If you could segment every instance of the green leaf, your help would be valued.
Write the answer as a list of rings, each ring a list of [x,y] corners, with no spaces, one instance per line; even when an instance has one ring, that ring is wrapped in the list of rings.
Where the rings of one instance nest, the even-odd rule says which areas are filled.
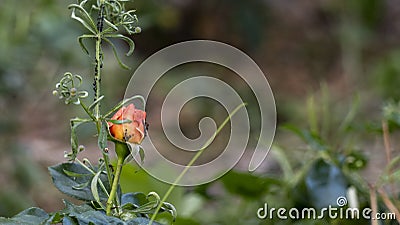
[[[105,120],[101,120],[101,124],[98,139],[98,144],[99,148],[103,151],[107,148],[108,128],[108,125],[106,121]]]
[[[101,207],[105,210],[106,208],[104,206],[101,202],[99,193],[98,188],[98,184],[100,176],[102,171],[98,171],[94,177],[92,178],[91,185],[91,191],[93,196],[95,200],[100,206]]]
[[[135,46],[133,40],[121,34],[108,34],[106,35],[105,36],[105,37],[110,38],[118,38],[124,40],[127,44],[128,42],[129,47],[129,51],[126,54],[126,56],[130,56],[133,53],[134,49]]]
[[[131,219],[133,217],[136,217],[138,213],[149,213],[153,213],[154,211],[154,207],[149,207],[149,204],[154,206],[154,202],[149,202],[148,198],[144,193],[138,192],[134,192],[136,193],[127,193],[123,195],[122,194],[121,200],[122,208],[124,212],[122,218],[128,218],[131,220],[126,220],[129,221],[134,221],[135,223],[142,224],[137,222],[146,222],[147,225],[150,221],[143,218],[141,219]],[[157,224],[159,223],[154,223]]]
[[[71,177],[79,177],[86,176],[90,176],[93,174],[84,174],[76,173],[69,171],[63,169],[63,172],[67,175]]]
[[[128,70],[131,68],[123,63],[118,55],[116,47],[109,39],[105,38],[102,39],[105,41],[109,44],[110,44],[111,47],[113,51],[115,57],[119,65],[123,68]]]
[[[139,152],[141,163],[142,165],[144,163],[145,157],[145,153],[143,149],[144,148],[139,147]]]
[[[85,27],[93,34],[96,34],[97,32],[97,27],[96,25],[90,16],[87,12],[82,6],[82,5],[86,3],[86,1],[82,1],[81,5],[73,4],[69,5],[68,8],[68,9],[72,9],[71,18],[76,20],[82,24]],[[83,18],[80,17],[76,15],[76,11],[77,9],[79,13],[80,12],[83,17]]]
[[[78,118],[74,118],[70,120],[71,136],[71,147],[72,151],[68,155],[69,160],[71,161],[75,160],[76,157],[79,151],[79,147],[78,138],[76,133],[76,129],[82,124],[87,123],[92,121],[90,120],[82,119]]]
[[[141,213],[146,214],[153,213],[154,211],[157,207],[159,202],[153,201],[151,201],[137,208],[131,210],[131,212],[136,213],[143,214]],[[125,208],[128,208],[129,205],[126,205]]]
[[[27,225],[44,225],[51,224],[49,220],[51,220],[50,216],[43,210],[39,208],[33,207],[34,208],[30,208],[23,211],[11,218],[4,218],[0,217],[0,223],[3,225],[18,225],[22,224]]]
[[[134,193],[130,193],[124,194],[121,198],[122,208],[124,212],[123,214],[123,218],[131,218],[132,215],[151,214],[155,212],[155,210],[160,203],[160,197],[154,192],[150,192],[147,196],[139,192]],[[175,207],[171,203],[164,202],[162,208],[161,206],[161,211],[165,211],[170,213],[175,221],[177,215]],[[149,201],[150,196],[156,199],[155,200]]]
[[[88,205],[75,205],[67,201],[64,201],[66,208],[61,212],[65,215],[63,223],[68,225],[83,224],[107,225],[148,225],[149,221],[149,218],[139,217],[135,218],[125,221],[123,221],[115,217],[105,215],[104,211],[98,211],[94,209]],[[156,223],[152,223],[156,225],[160,225],[162,224]]]
[[[94,38],[97,36],[91,35],[82,35],[77,38],[78,42],[80,45],[80,46],[84,52],[88,55],[89,55],[89,52],[87,48],[83,42],[83,39],[90,38]]]
[[[153,213],[154,211],[160,203],[160,198],[157,193],[153,192],[150,192],[146,197],[145,196],[146,200],[141,202],[145,204],[135,205],[134,205],[131,203],[130,202],[124,205],[125,210],[126,209],[130,209],[130,212],[142,214],[142,213],[145,214]],[[149,200],[151,197],[155,199],[156,200],[149,201]]]
[[[106,216],[104,212],[105,211],[97,211],[88,205],[75,205],[67,201],[64,201],[65,205],[66,203],[66,207],[63,211],[63,214],[70,218],[72,218],[68,220],[69,224],[75,224],[74,221],[75,219],[78,223],[76,224],[93,224],[100,225],[105,224],[103,225],[110,224],[123,224],[122,221],[117,218],[113,217]]]
[[[118,31],[118,27],[116,26],[108,20],[106,19],[104,19],[104,22],[109,26],[115,31]]]
[[[108,120],[108,122],[110,122],[114,124],[120,124],[131,123],[132,121],[128,119],[124,119],[126,120]]]
[[[75,160],[76,157],[78,153],[78,138],[76,134],[76,129],[79,125],[80,124],[76,125],[72,119],[70,124],[71,128],[71,138],[70,143],[71,141],[71,147],[72,151],[69,156],[70,161],[71,160]]]
[[[93,110],[97,104],[99,104],[100,101],[104,99],[104,95],[101,96],[88,107],[88,110]]]
[[[133,193],[127,193],[122,195],[121,200],[121,204],[123,205],[129,203],[134,204],[132,205],[140,206],[145,204],[149,202],[148,201],[147,198],[145,194],[140,192],[137,192]]]
[[[79,222],[74,218],[67,216],[66,215],[63,219],[62,224],[65,225],[79,225]]]
[[[57,224],[62,222],[64,215],[60,214],[62,213],[56,212],[52,214],[49,220],[49,222],[51,218],[51,224]]]
[[[78,163],[64,163],[49,167],[49,171],[53,181],[54,185],[63,193],[78,199],[86,201],[95,201],[91,188],[87,184],[91,182],[95,175],[96,171],[90,171],[90,169]],[[108,191],[110,190],[109,183],[107,180],[107,176],[101,173],[99,181],[102,181],[106,190]],[[98,191],[98,196],[101,201],[107,200],[108,196],[106,192],[102,189]],[[75,176],[71,176],[67,175],[69,174],[73,174]],[[76,176],[75,174],[81,174],[82,175]],[[70,171],[66,174],[65,171]]]
[[[166,202],[164,202],[162,208],[163,210],[168,212],[172,215],[173,219],[173,221],[175,221],[177,217],[177,211],[175,207],[170,203]]]
[[[74,186],[71,187],[76,190],[81,190],[85,188],[89,185],[89,182],[85,182],[87,183],[84,183]]]

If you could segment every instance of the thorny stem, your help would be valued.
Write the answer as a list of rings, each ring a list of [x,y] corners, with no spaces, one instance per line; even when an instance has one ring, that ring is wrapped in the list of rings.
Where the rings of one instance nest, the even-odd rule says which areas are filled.
[[[102,34],[104,19],[104,6],[105,0],[100,0],[101,4],[98,16],[97,29],[98,32],[96,36],[95,51],[95,65],[93,89],[94,89],[94,101],[100,98],[101,94],[101,70],[103,66],[102,58],[103,58],[101,46],[102,38],[103,32]],[[112,173],[109,167],[110,163],[109,157],[106,149],[101,149],[102,151],[108,179],[111,186],[112,178]],[[100,107],[101,102],[98,102],[94,109],[94,115],[96,122],[98,134],[101,128],[101,123],[100,116],[101,118]]]
[[[113,181],[111,190],[110,195],[107,201],[106,215],[111,216],[111,211],[116,194],[118,186],[119,180],[121,173],[124,160],[124,157],[118,156],[117,165],[115,175]]]
[[[102,39],[103,33],[102,35],[104,20],[104,0],[102,0],[101,3],[98,15],[97,22],[97,27],[96,44],[95,48],[96,52],[95,61],[95,68],[94,81],[93,86],[95,94],[94,101],[95,101],[100,97],[101,81],[101,71],[103,63],[102,60],[102,54],[101,45]],[[97,120],[100,118],[100,101],[95,107],[95,113],[94,113]]]
[[[101,45],[101,39],[102,34],[100,32],[98,35],[97,33],[96,48],[96,52],[95,65],[96,63],[95,69],[95,73],[93,87],[95,95],[94,100],[95,101],[100,97],[100,93],[101,77],[101,72],[102,64],[101,59],[102,61]],[[100,117],[100,103],[98,103],[95,107],[94,112],[95,118],[98,120]]]

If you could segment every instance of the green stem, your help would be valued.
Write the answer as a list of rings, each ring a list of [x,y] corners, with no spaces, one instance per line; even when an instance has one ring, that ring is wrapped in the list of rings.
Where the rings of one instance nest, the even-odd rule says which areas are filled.
[[[104,160],[105,167],[107,175],[107,176],[109,183],[110,187],[112,184],[112,173],[110,167],[110,161],[109,156],[106,150],[107,149],[101,149],[103,158]],[[101,120],[97,120],[96,123],[97,131],[98,135],[100,133],[101,125]]]
[[[96,48],[96,53],[95,60],[96,64],[95,73],[94,83],[95,93],[95,101],[100,97],[101,89],[100,85],[101,77],[101,63],[102,65],[101,58],[101,44],[102,36],[100,32],[98,35],[97,33]],[[94,110],[94,114],[96,119],[98,120],[100,117],[100,103],[99,103],[95,106]]]
[[[112,173],[110,167],[110,162],[108,154],[103,150],[102,152],[105,165],[107,176],[110,186],[113,183],[111,183],[112,181],[112,175],[111,175]]]
[[[167,199],[172,192],[175,187],[181,180],[190,168],[196,161],[201,155],[207,147],[211,144],[214,139],[224,127],[230,120],[231,118],[238,110],[246,105],[246,103],[242,103],[233,110],[218,128],[211,138],[210,137],[207,141],[191,160],[184,169],[175,180],[173,184],[171,185],[155,210],[154,214],[153,214],[149,223],[149,225],[153,225],[152,224],[156,217],[163,204]]]
[[[95,59],[95,65],[96,63],[95,69],[94,86],[95,94],[94,101],[98,100],[100,98],[101,82],[102,57],[102,53],[101,44],[103,36],[102,29],[103,29],[104,15],[103,16],[104,10],[104,0],[100,0],[100,7],[98,17],[97,30],[96,39],[95,50],[96,54]],[[96,119],[99,120],[100,116],[100,101],[95,107],[94,112]]]
[[[96,119],[93,115],[89,110],[85,104],[81,101],[80,100],[80,104],[81,106],[84,110],[89,116],[93,121],[96,121]]]
[[[109,198],[108,198],[107,202],[106,215],[111,216],[111,211],[116,194],[118,188],[119,180],[121,173],[124,160],[124,157],[118,157],[117,164],[117,166],[115,174],[113,181],[112,187]]]
[[[100,21],[97,28],[98,32],[96,37],[97,37],[95,45],[95,65],[94,84],[94,88],[95,92],[94,101],[96,101],[100,98],[101,94],[101,80],[102,58],[102,51],[101,47],[102,37],[102,26],[99,25],[104,21]],[[111,171],[109,167],[110,163],[109,157],[105,149],[101,149],[104,161],[106,168],[107,175],[109,182],[110,186],[111,185],[112,175]],[[97,128],[98,133],[100,133],[101,125],[101,118],[100,107],[101,103],[99,102],[95,105],[94,110],[94,118],[96,122]],[[104,0],[100,0],[100,2],[101,8],[98,16],[98,20],[103,20],[103,13],[102,8],[105,1]]]

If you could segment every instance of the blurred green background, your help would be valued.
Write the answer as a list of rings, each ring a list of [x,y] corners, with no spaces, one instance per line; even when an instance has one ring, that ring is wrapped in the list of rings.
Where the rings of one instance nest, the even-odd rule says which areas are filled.
[[[314,192],[322,191],[332,188],[336,194],[351,185],[357,186],[360,193],[360,204],[368,204],[368,196],[360,183],[347,179],[345,170],[354,167],[364,182],[374,183],[387,163],[381,133],[382,108],[387,102],[400,100],[400,6],[396,0],[323,0],[309,1],[277,0],[186,0],[136,0],[128,5],[136,9],[142,32],[132,37],[136,45],[134,56],[122,58],[133,69],[150,55],[167,46],[182,41],[196,39],[209,39],[224,42],[239,48],[253,58],[267,76],[276,99],[278,118],[278,128],[274,147],[266,163],[253,175],[240,172],[243,166],[214,183],[196,188],[178,188],[169,200],[176,205],[181,214],[178,224],[284,224],[292,224],[294,221],[262,221],[256,218],[256,210],[267,201],[280,206],[317,206],[322,204],[318,197],[309,196],[306,189],[315,187]],[[69,71],[88,77],[84,86],[91,90],[92,60],[81,51],[76,39],[84,31],[76,21],[71,20],[67,5],[75,1],[29,0],[2,0],[0,4],[0,123],[0,216],[11,216],[27,207],[36,205],[50,212],[62,208],[62,198],[68,198],[53,188],[46,167],[64,161],[63,152],[69,150],[69,118],[82,114],[78,107],[65,106],[50,93],[64,72]],[[104,107],[112,106],[122,98],[133,70],[120,69],[109,48],[106,52],[103,86],[107,97]],[[123,191],[158,191],[161,196],[168,186],[158,182],[133,166],[123,174]],[[89,127],[80,131],[80,139],[86,147],[83,156],[95,161],[99,155],[93,134]],[[338,170],[339,188],[332,187],[329,180],[319,180]],[[398,156],[396,123],[390,129],[392,135],[393,157]],[[326,146],[329,157],[315,157],[318,146]],[[363,162],[358,166],[344,163],[350,156]],[[180,78],[179,74],[163,80],[166,86]],[[315,179],[324,183],[318,187],[312,186],[308,181]],[[238,86],[238,91],[245,95],[251,95],[246,88]],[[191,123],[181,128],[190,135]],[[257,111],[250,107],[250,112],[257,118]],[[201,116],[205,112],[196,112],[194,116]],[[329,159],[338,159],[338,163],[331,163]],[[120,43],[121,51],[128,47]],[[303,221],[295,221],[299,224],[309,224]]]

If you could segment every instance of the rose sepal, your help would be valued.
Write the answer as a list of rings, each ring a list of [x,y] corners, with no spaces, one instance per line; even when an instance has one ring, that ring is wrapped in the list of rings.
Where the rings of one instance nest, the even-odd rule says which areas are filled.
[[[127,143],[122,142],[118,141],[119,142],[114,142],[115,146],[115,151],[116,153],[118,158],[123,158],[125,160],[130,154],[130,150],[127,144]]]

